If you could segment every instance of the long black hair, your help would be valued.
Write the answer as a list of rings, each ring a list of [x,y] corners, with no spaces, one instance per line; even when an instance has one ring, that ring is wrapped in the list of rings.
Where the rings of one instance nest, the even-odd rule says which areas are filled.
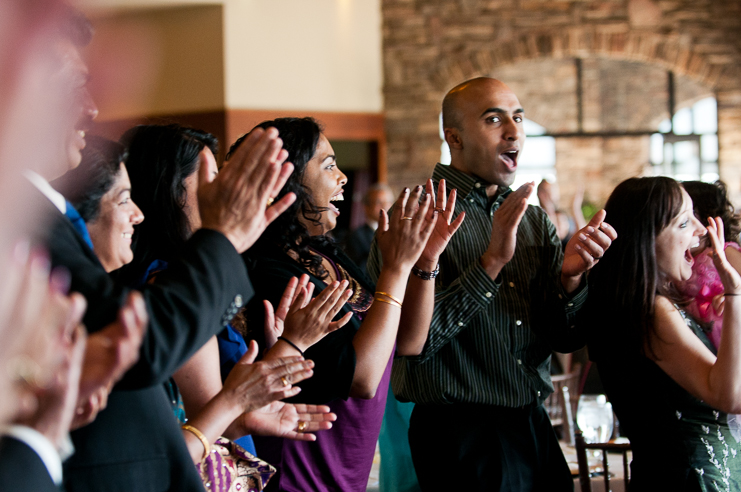
[[[121,164],[126,161],[127,155],[125,147],[119,143],[98,136],[90,135],[86,137],[86,146],[81,152],[81,161],[79,165],[51,183],[75,208],[86,223],[96,220],[100,211],[100,202],[102,198],[113,186],[121,171]]]
[[[200,152],[207,146],[216,155],[218,151],[218,141],[212,134],[171,123],[171,125],[142,125],[132,128],[123,135],[122,141],[128,148],[129,156],[125,164],[132,183],[132,198],[148,219],[136,229],[132,243],[135,260],[119,272],[119,280],[128,284],[136,283],[154,260],[168,261],[192,234],[188,218],[183,209],[187,199],[184,181],[198,170]]]
[[[606,203],[607,220],[616,230],[618,237],[591,271],[589,275],[589,312],[606,314],[600,327],[594,327],[596,338],[606,343],[620,344],[633,353],[653,353],[651,345],[655,335],[654,317],[656,295],[661,294],[678,301],[671,284],[661,277],[656,258],[656,238],[680,212],[683,204],[682,188],[677,181],[666,177],[644,177],[625,180],[616,187]],[[615,334],[625,334],[617,339]]]
[[[289,192],[296,193],[296,201],[268,227],[252,248],[256,251],[266,251],[273,250],[277,247],[284,252],[291,250],[298,255],[299,263],[320,278],[325,278],[329,274],[322,268],[322,257],[311,252],[311,246],[330,248],[331,252],[336,252],[332,239],[325,235],[310,237],[308,230],[299,219],[299,213],[306,220],[319,225],[321,213],[328,209],[324,207],[318,207],[312,200],[311,192],[302,184],[307,164],[314,156],[322,131],[321,125],[311,117],[304,118],[280,118],[260,123],[255,128],[276,128],[283,142],[283,147],[288,153],[288,159],[294,166],[294,170],[281,190],[275,198],[277,200]],[[226,158],[230,159],[247,136],[246,133],[231,146]]]

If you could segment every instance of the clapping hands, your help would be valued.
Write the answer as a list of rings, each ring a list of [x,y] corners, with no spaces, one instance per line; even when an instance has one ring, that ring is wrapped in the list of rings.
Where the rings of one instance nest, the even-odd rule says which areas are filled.
[[[604,209],[597,212],[585,227],[577,232],[568,243],[564,251],[561,280],[564,288],[567,292],[571,292],[577,288],[581,279],[581,275],[590,269],[600,260],[611,244],[617,237],[617,231],[605,221],[606,213]]]
[[[216,230],[224,234],[241,254],[255,242],[269,224],[289,207],[295,200],[295,194],[289,192],[270,206],[269,202],[279,193],[293,169],[293,165],[286,161],[288,154],[282,147],[282,141],[273,127],[267,130],[256,128],[247,136],[228,163],[216,177],[209,175],[207,166],[201,166],[199,173],[198,203],[203,228]]]
[[[724,224],[720,217],[708,218],[707,233],[710,239],[713,255],[713,261],[721,280],[726,295],[741,295],[741,276],[729,262],[725,253],[725,241]]]
[[[313,299],[314,284],[309,282],[309,275],[303,274],[300,280],[292,277],[286,287],[279,303],[277,311],[273,312],[272,304],[268,301],[264,300],[265,314],[265,328],[266,347],[271,348],[276,342],[279,336],[284,336],[297,346],[300,350],[304,351],[332,332],[347,324],[352,316],[352,312],[348,312],[339,321],[332,321],[353,293],[346,289],[348,281],[334,282],[329,285],[317,296]]]
[[[446,183],[444,179],[440,180],[436,197],[432,180],[428,179],[426,186],[427,194],[435,205],[434,209],[428,209],[428,220],[434,220],[435,226],[419,259],[422,270],[431,271],[436,267],[439,257],[445,249],[450,240],[462,223],[465,217],[465,212],[461,212],[451,223],[454,214],[457,195],[457,190],[452,190],[446,201]]]
[[[428,215],[428,211],[432,199],[430,194],[425,194],[420,203],[420,198],[423,191],[422,186],[418,186],[412,191],[405,187],[394,206],[390,217],[385,210],[381,210],[379,224],[376,234],[377,242],[382,255],[383,268],[400,272],[409,272],[427,245],[430,236],[436,225],[438,213],[435,209]]]

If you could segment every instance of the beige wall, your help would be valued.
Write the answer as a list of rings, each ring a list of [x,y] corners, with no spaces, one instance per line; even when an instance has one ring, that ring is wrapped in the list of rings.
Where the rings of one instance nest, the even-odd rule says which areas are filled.
[[[229,108],[304,109],[327,111],[379,112],[382,108],[381,16],[379,0],[236,0],[225,2],[226,101]]]
[[[334,112],[381,112],[382,108],[381,16],[379,0],[233,0],[210,1],[166,0],[85,0],[77,3],[96,21],[97,33],[94,45],[104,45],[107,54],[117,45],[129,67],[128,74],[108,68],[108,79],[123,85],[102,101],[101,118],[110,119],[145,114],[177,113],[221,109],[263,109],[308,110]],[[133,19],[145,27],[135,30],[135,40],[123,33],[122,26]],[[221,29],[213,23],[224,8]],[[147,47],[150,52],[141,60],[135,60]],[[145,79],[122,84],[126,77]],[[114,92],[122,96],[116,101]]]
[[[146,115],[188,113],[224,109],[224,83],[222,9],[221,5],[210,5],[140,10],[135,9],[91,16],[96,32],[89,49],[89,63],[93,77],[91,81],[93,94],[100,109],[101,119],[121,119]]]

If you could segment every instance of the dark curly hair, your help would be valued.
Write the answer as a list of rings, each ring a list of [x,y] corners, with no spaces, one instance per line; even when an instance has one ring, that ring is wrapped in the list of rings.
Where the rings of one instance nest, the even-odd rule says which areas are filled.
[[[165,125],[140,125],[129,130],[122,136],[122,141],[128,148],[129,156],[125,164],[132,184],[132,198],[148,219],[137,228],[132,241],[135,260],[118,271],[118,279],[129,286],[136,283],[154,260],[168,261],[193,233],[184,209],[187,198],[184,180],[197,171],[200,153],[206,146],[216,155],[218,151],[218,139],[209,133],[175,124]]]
[[[712,184],[699,181],[686,181],[681,183],[693,201],[694,214],[701,223],[706,224],[708,217],[720,217],[724,223],[725,242],[738,242],[741,231],[741,217],[736,213],[733,204],[728,200],[726,183],[719,180]]]
[[[75,208],[86,223],[96,220],[100,211],[100,202],[102,198],[113,186],[121,172],[121,165],[127,158],[126,148],[120,143],[89,134],[86,138],[86,146],[81,152],[81,161],[80,165],[66,173],[61,177],[52,182],[53,187],[59,191]]]
[[[294,166],[294,170],[281,190],[275,198],[276,200],[290,192],[296,193],[296,201],[267,228],[252,248],[257,251],[269,251],[277,247],[287,254],[290,249],[297,254],[299,263],[323,280],[329,275],[322,266],[322,257],[311,252],[311,246],[329,247],[331,252],[335,252],[334,242],[328,235],[310,236],[306,228],[299,219],[299,213],[308,221],[320,225],[320,215],[328,208],[317,206],[313,203],[311,193],[302,183],[307,164],[314,155],[323,129],[317,121],[310,117],[292,118],[279,118],[258,124],[255,128],[276,128],[283,142],[283,147],[288,153],[288,159]],[[249,133],[239,138],[231,147],[225,158],[229,161]]]

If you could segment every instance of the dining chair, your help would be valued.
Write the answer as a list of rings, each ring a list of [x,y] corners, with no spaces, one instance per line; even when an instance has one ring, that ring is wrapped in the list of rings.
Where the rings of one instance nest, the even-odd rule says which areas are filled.
[[[631,449],[630,443],[617,443],[613,442],[595,443],[586,443],[580,429],[575,424],[575,430],[574,434],[575,442],[575,447],[579,470],[579,479],[582,492],[592,492],[587,454],[587,450],[602,450],[602,456],[603,474],[605,486],[605,491],[610,491],[610,477],[608,461],[608,452],[622,452],[625,487],[626,492],[629,491],[629,472],[628,453]]]
[[[575,364],[572,371],[565,374],[555,375],[551,377],[555,391],[545,400],[544,405],[548,413],[551,423],[554,428],[560,428],[561,439],[573,444],[573,442],[569,436],[571,435],[571,425],[573,418],[568,418],[566,410],[568,406],[573,417],[576,413],[576,404],[578,404],[578,387],[581,375],[581,365]],[[576,398],[572,398],[570,405],[564,405],[564,388],[570,389],[571,395]]]

